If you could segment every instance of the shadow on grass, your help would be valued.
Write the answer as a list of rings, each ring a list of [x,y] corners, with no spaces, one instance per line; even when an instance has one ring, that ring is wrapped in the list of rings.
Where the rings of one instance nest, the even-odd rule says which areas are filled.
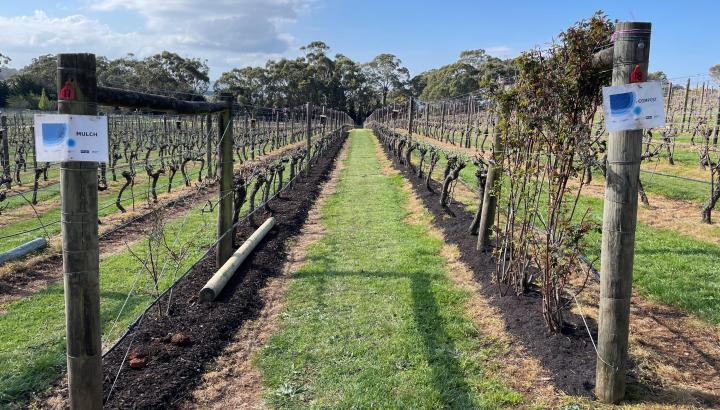
[[[65,372],[66,364],[66,347],[64,332],[55,339],[39,345],[25,345],[25,358],[16,356],[15,360],[23,360],[23,365],[10,371],[0,377],[0,408],[23,402],[49,385]],[[136,295],[128,299],[127,293],[112,291],[103,291],[101,295],[101,320],[105,332],[109,331],[110,324],[116,319],[124,303],[123,314],[119,319],[124,324],[136,310],[149,304],[152,298],[146,295]],[[63,285],[54,285],[38,293],[38,297],[44,295],[50,298],[63,297]],[[124,326],[116,328],[114,334],[124,331]],[[44,328],[38,326],[37,333],[43,332]],[[31,360],[27,360],[29,355],[33,356]]]
[[[581,318],[568,311],[564,319],[577,329],[570,335],[552,335],[545,328],[538,299],[525,296],[516,297],[512,296],[500,297],[497,292],[497,286],[490,278],[496,264],[490,255],[478,253],[476,249],[477,237],[468,235],[466,229],[473,216],[460,205],[454,203],[449,206],[455,211],[457,218],[446,218],[444,209],[439,205],[438,196],[435,192],[426,190],[424,183],[411,174],[393,155],[389,155],[393,164],[409,181],[423,204],[435,218],[434,224],[444,230],[446,242],[459,246],[461,254],[460,260],[472,268],[476,282],[481,284],[481,294],[501,313],[505,328],[542,367],[548,371],[550,378],[549,383],[558,390],[570,395],[594,397],[593,393],[595,373],[596,353]],[[667,388],[638,380],[629,373],[627,403],[653,403],[665,405],[700,403],[711,407],[720,405],[720,396],[699,391],[692,388],[677,387]],[[720,253],[700,248],[683,249],[679,253],[694,256],[708,256],[720,258]],[[592,338],[597,340],[597,323],[586,317]],[[658,254],[667,253],[668,249],[657,248],[648,251],[635,249],[637,253]],[[433,187],[438,191],[440,184],[432,180]],[[717,361],[711,358],[712,366],[717,365]],[[701,356],[708,356],[703,352],[699,352]],[[677,249],[673,248],[673,253],[678,253]]]
[[[456,350],[454,341],[447,331],[433,289],[433,282],[439,275],[420,271],[404,273],[365,271],[340,271],[329,269],[330,258],[322,257],[313,257],[311,263],[322,265],[315,269],[298,274],[297,278],[311,278],[315,287],[314,295],[316,302],[321,309],[332,310],[323,298],[329,277],[354,277],[369,278],[409,279],[411,284],[412,309],[415,324],[423,341],[423,353],[432,373],[433,388],[441,398],[443,408],[475,408],[479,405],[475,402],[473,392],[465,378],[465,372],[459,362],[460,353]],[[436,255],[430,252],[417,251],[417,255]]]

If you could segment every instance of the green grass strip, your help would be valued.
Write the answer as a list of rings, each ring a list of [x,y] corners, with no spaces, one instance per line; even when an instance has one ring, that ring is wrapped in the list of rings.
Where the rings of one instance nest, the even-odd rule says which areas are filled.
[[[403,176],[383,176],[376,154],[377,141],[368,130],[356,130],[351,133],[350,150],[335,193],[330,197],[322,210],[322,223],[328,228],[325,237],[309,247],[307,264],[300,269],[289,286],[279,333],[272,337],[257,359],[267,387],[267,400],[272,407],[283,408],[497,408],[515,405],[523,401],[522,396],[508,388],[496,375],[492,359],[502,348],[482,335],[464,310],[469,293],[458,288],[447,276],[446,261],[440,255],[442,241],[431,237],[426,226],[410,225],[403,221],[408,214],[408,195],[403,189]]]

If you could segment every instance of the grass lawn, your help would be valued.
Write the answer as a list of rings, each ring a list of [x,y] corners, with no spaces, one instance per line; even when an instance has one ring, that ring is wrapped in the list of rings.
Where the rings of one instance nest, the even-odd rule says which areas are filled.
[[[8,237],[0,241],[0,252],[4,252],[34,239],[48,235],[52,236],[60,233],[61,229],[60,220],[60,205],[59,198],[55,198],[55,204],[44,212],[38,213],[40,221],[31,210],[26,219],[1,227],[0,237]],[[143,174],[137,174],[133,188],[128,187],[123,193],[122,204],[127,210],[132,210],[133,196],[135,204],[144,204],[150,196],[150,178]],[[98,192],[98,214],[100,218],[120,212],[115,204],[120,187],[125,183],[123,177],[116,182],[107,181],[111,189],[104,191]],[[173,179],[173,190],[181,189],[185,187],[182,175],[179,171]],[[196,182],[199,170],[199,166],[194,167],[188,166],[188,176],[192,184]],[[156,189],[158,195],[167,191],[167,178],[158,181]],[[29,199],[33,197],[31,193],[24,195]],[[44,230],[41,225],[45,225]]]
[[[376,154],[377,141],[368,130],[355,130],[350,135],[350,152],[335,192],[322,209],[322,222],[327,229],[326,236],[309,248],[308,261],[290,282],[280,328],[256,358],[265,382],[268,402],[272,407],[285,408],[493,408],[515,405],[524,402],[520,395],[506,387],[493,365],[492,358],[502,348],[483,337],[465,312],[465,302],[470,296],[448,279],[446,261],[440,255],[443,242],[429,235],[427,227],[403,222],[408,215],[408,195],[403,189],[403,176],[383,176]]]

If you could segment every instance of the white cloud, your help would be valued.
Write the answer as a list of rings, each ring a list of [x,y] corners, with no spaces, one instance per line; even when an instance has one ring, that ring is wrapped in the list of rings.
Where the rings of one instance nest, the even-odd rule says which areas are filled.
[[[262,63],[268,58],[294,54],[298,46],[294,37],[287,32],[287,26],[296,21],[312,4],[315,0],[209,0],[205,1],[183,0],[96,0],[91,2],[88,11],[99,17],[94,19],[82,14],[52,17],[40,10],[29,16],[0,17],[0,38],[1,52],[13,58],[13,66],[25,65],[34,56],[47,53],[70,52],[93,52],[110,57],[117,57],[131,52],[139,56],[145,56],[164,50],[174,51],[186,56],[208,59],[213,78],[229,67]],[[128,11],[138,16],[138,23],[125,32],[105,22],[112,22],[115,11]]]
[[[507,58],[512,56],[515,52],[513,49],[507,46],[493,46],[485,49],[486,53],[493,56],[500,58]]]

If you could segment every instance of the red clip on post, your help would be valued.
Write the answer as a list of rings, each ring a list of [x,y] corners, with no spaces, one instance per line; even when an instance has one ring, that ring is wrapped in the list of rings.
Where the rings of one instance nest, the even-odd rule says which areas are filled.
[[[639,65],[636,64],[630,76],[630,83],[635,83],[642,82],[644,81],[643,74],[639,66]]]
[[[65,85],[61,88],[60,92],[60,96],[59,96],[61,100],[74,100],[75,98],[75,92],[69,80],[66,80]]]

